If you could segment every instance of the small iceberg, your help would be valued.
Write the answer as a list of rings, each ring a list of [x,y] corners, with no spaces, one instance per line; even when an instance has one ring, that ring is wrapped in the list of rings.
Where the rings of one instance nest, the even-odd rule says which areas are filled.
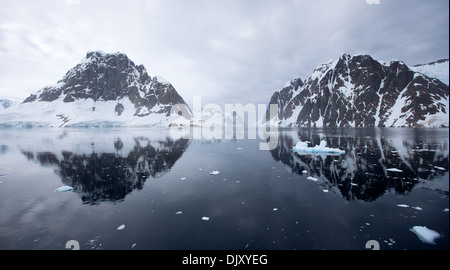
[[[181,211],[179,211],[174,214],[176,215],[180,215],[184,213]]]
[[[429,244],[434,244],[435,246],[435,239],[439,238],[440,236],[441,235],[437,232],[433,230],[429,229],[425,226],[415,226],[409,230],[414,233],[415,233],[422,242]]]
[[[56,189],[55,188],[55,192],[65,192],[72,191],[73,189],[73,187],[69,186],[65,185],[67,186],[62,186]]]
[[[206,216],[204,216],[203,218],[202,216],[202,220],[207,221],[209,221],[210,218]]]
[[[212,171],[208,174],[212,175],[216,175],[220,173],[219,171],[215,170],[213,171]]]
[[[394,172],[400,172],[398,173],[403,172],[402,170],[395,168],[390,168],[388,169],[387,170],[387,171]]]
[[[400,207],[405,208],[411,207],[409,205],[405,204],[399,204],[396,206]]]
[[[325,140],[322,140],[318,146],[310,147],[308,147],[308,143],[300,141],[294,146],[292,150],[297,152],[297,153],[301,155],[306,154],[320,154],[335,155],[339,155],[344,153],[346,152],[337,148],[331,148],[327,147],[327,144]]]
[[[117,229],[118,230],[123,230],[125,227],[125,225],[124,224],[120,225]]]
[[[305,179],[310,180],[316,182],[318,181],[318,179],[310,176]]]

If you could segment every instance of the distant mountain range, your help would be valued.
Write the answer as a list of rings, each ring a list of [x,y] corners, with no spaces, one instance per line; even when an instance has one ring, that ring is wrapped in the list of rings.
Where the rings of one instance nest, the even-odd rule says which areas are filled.
[[[290,81],[283,88],[272,95],[269,104],[278,104],[278,114],[269,118],[268,112],[265,119],[269,124],[284,127],[449,127],[449,60],[445,59],[426,64],[409,67],[401,61],[384,62],[375,60],[369,55],[352,56],[344,53],[337,59],[321,65],[315,69],[308,79],[297,78]],[[137,65],[122,53],[105,53],[100,51],[88,52],[78,65],[68,71],[56,85],[44,87],[31,95],[20,104],[7,99],[0,99],[0,111],[0,127],[69,127],[154,126],[167,127],[171,125],[182,126],[223,125],[227,123],[245,124],[243,119],[229,120],[234,115],[211,107],[193,112],[171,84],[160,76],[150,77],[143,65]],[[180,104],[184,112],[183,117],[171,114],[173,107]]]
[[[20,101],[15,99],[5,98],[0,98],[0,110],[3,109],[4,109],[18,105],[22,102]]]
[[[444,81],[448,82],[448,71],[445,78],[444,66],[448,64],[448,59],[424,65],[420,65],[410,68],[404,63],[400,61],[392,61],[388,63],[374,60],[370,55],[361,55],[353,56],[344,53],[336,60],[331,61],[316,68],[310,77],[304,81],[298,78],[288,82],[284,88],[274,93],[268,104],[278,104],[278,115],[269,119],[267,112],[265,119],[269,121],[271,125],[278,125],[282,127],[415,127],[449,127],[449,86]],[[433,72],[438,72],[438,79],[433,77]]]

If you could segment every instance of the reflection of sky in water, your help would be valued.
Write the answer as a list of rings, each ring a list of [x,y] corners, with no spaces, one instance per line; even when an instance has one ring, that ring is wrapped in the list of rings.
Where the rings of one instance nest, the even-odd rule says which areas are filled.
[[[0,249],[63,249],[67,239],[78,239],[82,248],[131,249],[364,249],[364,243],[371,239],[380,240],[382,249],[437,249],[448,248],[448,212],[442,212],[448,205],[448,130],[383,129],[280,130],[278,147],[271,151],[259,151],[259,140],[198,140],[172,139],[166,129],[83,129],[5,131],[1,132],[0,143],[5,150],[0,164]],[[318,145],[321,140],[326,140],[328,146],[345,150],[344,154],[335,156],[311,155],[299,155],[291,149],[299,140],[310,141],[312,145]],[[435,245],[422,244],[409,229],[416,225],[426,225],[444,235]],[[63,185],[74,186],[73,191],[57,193],[53,190]],[[390,172],[388,168],[398,168],[402,173]],[[117,227],[123,224],[127,226],[118,234]],[[398,204],[405,204],[412,207],[402,208]],[[307,177],[317,178],[317,182],[311,181]],[[220,174],[211,175],[212,170]]]

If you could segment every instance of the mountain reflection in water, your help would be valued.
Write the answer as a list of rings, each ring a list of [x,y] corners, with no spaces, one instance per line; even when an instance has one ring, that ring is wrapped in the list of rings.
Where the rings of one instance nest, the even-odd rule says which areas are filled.
[[[125,143],[118,137],[114,142],[109,142],[111,147],[103,147],[99,150],[95,149],[96,142],[90,142],[92,150],[89,154],[85,151],[77,152],[62,150],[55,152],[47,151],[37,152],[22,150],[23,154],[30,160],[34,160],[43,166],[50,166],[55,168],[55,173],[60,177],[63,184],[73,187],[73,191],[77,193],[85,204],[95,204],[102,201],[121,201],[133,190],[141,190],[146,180],[150,178],[157,178],[170,170],[182,155],[189,145],[189,140],[183,139],[173,139],[169,137],[161,138],[139,136],[128,139]],[[123,149],[125,144],[133,144],[132,148],[127,150]]]
[[[392,189],[399,194],[405,194],[412,190],[414,186],[423,181],[430,181],[438,177],[443,176],[449,165],[449,157],[448,138],[420,136],[421,130],[405,130],[405,136],[399,136],[399,130],[395,130],[397,136],[392,136],[388,129],[379,129],[379,133],[374,133],[372,128],[366,135],[366,129],[347,129],[325,130],[321,132],[313,131],[310,129],[280,130],[278,147],[270,152],[275,161],[280,161],[289,167],[293,173],[301,175],[306,174],[318,179],[318,183],[325,189],[337,188],[345,200],[353,200],[374,201],[387,191]],[[326,140],[328,147],[338,148],[346,152],[341,155],[300,155],[292,149],[298,141],[307,141],[312,146],[319,145],[321,140]],[[448,195],[448,188],[440,191]],[[401,171],[390,170],[394,168]]]

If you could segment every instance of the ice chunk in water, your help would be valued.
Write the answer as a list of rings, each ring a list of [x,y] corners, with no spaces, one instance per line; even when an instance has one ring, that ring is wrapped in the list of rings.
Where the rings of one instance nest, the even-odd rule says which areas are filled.
[[[322,154],[335,155],[339,155],[344,153],[346,152],[337,148],[331,148],[327,147],[327,144],[325,140],[322,140],[318,146],[310,147],[307,146],[309,145],[305,142],[299,141],[293,148],[293,150],[300,154]]]
[[[317,182],[318,180],[318,179],[310,176],[306,178],[309,180],[311,180]]]
[[[402,170],[395,168],[390,168],[388,169],[387,170],[387,171],[394,172],[404,172]]]
[[[410,206],[406,204],[399,204],[396,206],[404,208],[408,208]]]
[[[201,220],[208,221],[210,218],[206,216],[205,216],[201,218],[203,219]]]
[[[212,171],[208,174],[212,175],[216,175],[220,173],[219,171],[215,170],[213,171]]]
[[[60,187],[56,189],[55,188],[55,192],[67,192],[72,190],[74,189],[70,186],[62,186]]]
[[[437,232],[433,230],[429,229],[425,226],[415,226],[409,230],[414,233],[415,233],[422,242],[429,244],[436,244],[434,240],[440,237],[440,234]]]
[[[120,225],[117,229],[118,230],[123,230],[125,227],[125,225],[124,224]]]

